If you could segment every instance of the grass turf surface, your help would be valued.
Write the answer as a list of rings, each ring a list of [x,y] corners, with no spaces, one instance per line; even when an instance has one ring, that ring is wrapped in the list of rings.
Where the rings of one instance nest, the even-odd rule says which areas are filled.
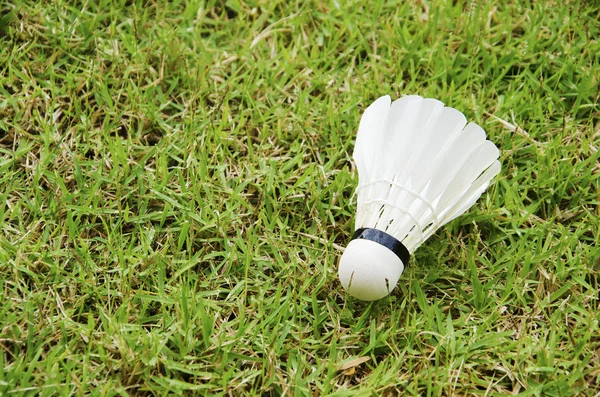
[[[545,396],[598,395],[600,387],[599,286],[600,199],[599,6],[594,2],[454,2],[446,1],[345,3],[236,2],[10,1],[0,4],[0,296],[0,395],[155,395],[172,394],[253,395],[504,395]],[[502,150],[502,173],[471,211],[445,227],[419,249],[392,296],[370,305],[346,297],[336,278],[337,259],[353,228],[355,175],[350,159],[361,111],[378,96],[412,94],[438,98],[480,123]]]

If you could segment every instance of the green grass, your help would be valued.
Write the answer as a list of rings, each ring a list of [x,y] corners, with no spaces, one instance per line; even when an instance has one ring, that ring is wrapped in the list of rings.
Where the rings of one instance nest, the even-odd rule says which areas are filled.
[[[600,393],[599,289],[600,285],[600,93],[600,5],[596,2],[456,2],[441,0],[414,2],[361,2],[216,1],[10,1],[0,3],[0,296],[0,395],[261,395],[398,395],[443,396],[449,395],[596,396]],[[473,209],[441,230],[417,251],[392,296],[368,305],[346,296],[336,277],[337,260],[353,229],[357,177],[350,160],[361,112],[378,96],[390,95],[416,94],[438,98],[480,123],[501,149],[502,173]]]

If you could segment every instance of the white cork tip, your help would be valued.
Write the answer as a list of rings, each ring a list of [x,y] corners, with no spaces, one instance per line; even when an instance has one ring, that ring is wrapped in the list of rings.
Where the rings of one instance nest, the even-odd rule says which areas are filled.
[[[382,245],[372,241],[363,239],[355,239],[349,243],[340,259],[338,273],[340,281],[345,290],[352,296],[362,301],[372,301],[380,299],[388,295],[395,287],[404,269],[404,265],[397,255]]]

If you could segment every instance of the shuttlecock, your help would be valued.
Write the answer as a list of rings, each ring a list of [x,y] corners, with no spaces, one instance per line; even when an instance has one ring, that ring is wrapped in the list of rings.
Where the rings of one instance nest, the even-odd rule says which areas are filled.
[[[465,116],[458,110],[448,107],[438,100],[413,95],[403,97],[391,103],[391,96],[382,96],[367,108],[360,122],[353,155],[358,172],[356,231],[339,261],[339,279],[349,294],[361,300],[371,301],[383,298],[393,290],[408,263],[410,255],[440,227],[467,211],[483,193],[492,179],[500,170],[499,151],[493,143],[487,140],[484,130],[475,123],[467,123]]]

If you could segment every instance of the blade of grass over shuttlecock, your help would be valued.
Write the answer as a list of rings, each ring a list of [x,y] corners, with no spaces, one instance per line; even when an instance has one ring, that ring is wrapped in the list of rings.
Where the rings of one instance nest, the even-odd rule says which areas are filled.
[[[598,11],[594,1],[554,2],[306,2],[44,2],[0,1],[0,295],[0,395],[331,395],[490,395],[595,396],[598,388],[599,176]],[[361,113],[380,96],[416,95],[441,101],[480,125],[500,151],[501,171],[474,207],[436,232],[415,252],[395,291],[383,301],[367,304],[348,298],[336,279],[337,261],[355,227],[357,165],[352,160]],[[367,160],[411,163],[426,155],[427,143],[416,138],[403,150],[404,158]],[[440,180],[460,166],[458,161],[439,171]]]

